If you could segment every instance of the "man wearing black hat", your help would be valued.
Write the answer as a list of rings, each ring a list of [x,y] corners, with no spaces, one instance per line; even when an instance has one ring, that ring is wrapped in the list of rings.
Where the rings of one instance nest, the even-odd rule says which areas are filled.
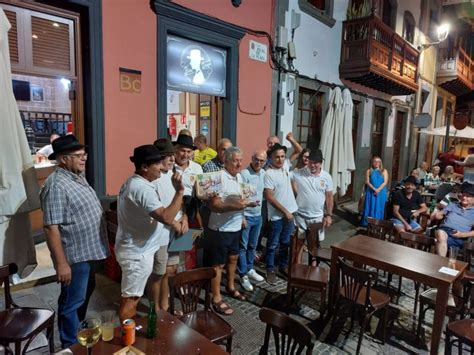
[[[404,181],[404,188],[396,192],[393,196],[393,212],[394,218],[391,219],[395,228],[398,233],[407,231],[416,233],[421,231],[422,227],[417,223],[416,218],[420,215],[428,210],[424,201],[420,194],[416,189],[417,182],[416,177],[409,175]]]
[[[298,235],[300,239],[298,254],[299,255],[305,237],[310,225],[314,223],[323,222],[324,227],[319,233],[319,241],[324,240],[324,228],[328,227],[332,224],[333,200],[333,183],[331,175],[322,169],[323,156],[321,150],[317,149],[310,152],[308,166],[304,168],[296,170],[292,176],[292,184],[298,206],[298,210],[295,216],[295,222],[300,232]],[[326,212],[324,211],[326,206]]]
[[[58,280],[61,284],[61,291],[58,302],[58,325],[62,346],[66,348],[77,342],[76,334],[79,324],[85,317],[89,299],[95,287],[95,265],[97,261],[105,259],[109,254],[108,244],[106,236],[104,213],[97,195],[85,179],[84,174],[87,157],[84,145],[80,144],[72,134],[55,139],[52,143],[53,153],[49,155],[49,159],[57,161],[58,167],[46,180],[40,194],[41,204],[43,212],[43,221],[47,244],[52,257]]]
[[[437,241],[436,246],[437,255],[446,256],[448,247],[453,246],[462,248],[467,238],[474,237],[474,185],[467,182],[464,182],[461,186],[461,191],[459,194],[459,202],[454,202],[450,203],[440,211],[435,211],[431,216],[432,220],[444,220],[439,229],[435,231]]]
[[[160,153],[163,157],[162,163],[161,176],[152,182],[158,192],[159,197],[164,207],[168,207],[171,203],[175,195],[175,191],[172,180],[173,173],[173,169],[175,165],[175,155],[176,149],[168,138],[160,138],[153,143],[159,149]],[[159,275],[164,275],[159,282],[153,282],[151,287],[152,291],[152,295],[158,309],[168,310],[169,306],[169,290],[168,281],[169,277],[176,274],[179,262],[179,252],[168,252],[168,257],[166,263],[160,263],[160,271]],[[162,236],[160,244],[160,248],[168,248],[169,242],[176,237],[185,233],[188,231],[188,221],[187,217],[182,208],[178,212],[172,225],[164,225],[162,232]]]
[[[185,189],[184,196],[192,196],[195,180],[195,175],[204,173],[202,167],[198,164],[191,160],[193,153],[196,148],[193,143],[193,138],[190,136],[184,134],[180,134],[177,139],[173,144],[176,149],[175,155],[176,165],[176,170],[182,174],[182,178]]]
[[[279,246],[279,269],[286,275],[288,266],[288,249],[290,241],[290,237],[294,230],[294,219],[293,215],[298,209],[292,188],[289,173],[285,167],[286,151],[286,147],[276,143],[270,148],[269,152],[272,164],[265,174],[264,181],[264,196],[268,204],[268,219],[270,222],[270,231],[267,242],[265,259],[267,272],[267,282],[273,285],[276,281],[276,272],[274,263],[277,246]]]
[[[172,178],[172,186],[176,192],[170,204],[165,208],[159,197],[156,189],[152,182],[161,176],[162,162],[164,157],[155,145],[143,145],[134,149],[134,155],[129,159],[135,164],[135,172],[121,187],[118,199],[118,227],[115,246],[117,260],[122,270],[121,292],[122,296],[119,312],[119,316],[122,321],[135,316],[137,304],[143,294],[149,277],[153,273],[152,284],[158,283],[166,270],[167,248],[163,246],[163,224],[174,225],[175,217],[181,207],[184,188],[180,174],[175,173]]]

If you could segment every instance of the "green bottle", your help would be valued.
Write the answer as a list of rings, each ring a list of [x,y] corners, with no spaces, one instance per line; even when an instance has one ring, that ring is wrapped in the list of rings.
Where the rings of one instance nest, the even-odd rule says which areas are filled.
[[[155,338],[156,334],[156,329],[157,315],[155,309],[155,304],[154,302],[150,302],[150,306],[149,311],[147,318],[147,326],[146,337],[150,339],[151,339]]]

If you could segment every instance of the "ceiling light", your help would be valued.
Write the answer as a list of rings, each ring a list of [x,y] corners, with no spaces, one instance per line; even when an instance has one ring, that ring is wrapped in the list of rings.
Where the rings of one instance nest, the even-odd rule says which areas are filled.
[[[450,29],[450,24],[446,23],[439,25],[437,29],[437,37],[439,42],[441,42],[445,40],[448,36]]]

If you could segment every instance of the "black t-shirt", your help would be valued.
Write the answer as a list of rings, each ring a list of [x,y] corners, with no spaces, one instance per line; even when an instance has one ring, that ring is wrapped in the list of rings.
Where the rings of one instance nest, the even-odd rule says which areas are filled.
[[[404,219],[411,220],[411,211],[419,209],[420,205],[424,203],[420,193],[417,191],[413,191],[411,199],[407,198],[404,190],[400,190],[395,193],[393,197],[393,205],[397,205],[400,207],[399,212]]]

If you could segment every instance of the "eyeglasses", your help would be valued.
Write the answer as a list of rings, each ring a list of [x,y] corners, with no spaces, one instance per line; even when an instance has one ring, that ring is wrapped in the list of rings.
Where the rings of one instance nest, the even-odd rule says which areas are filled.
[[[254,158],[254,161],[259,163],[263,163],[262,164],[266,162],[266,160],[258,159]]]
[[[79,159],[87,159],[88,155],[88,153],[78,153],[74,154],[67,154],[65,155],[69,156]]]

